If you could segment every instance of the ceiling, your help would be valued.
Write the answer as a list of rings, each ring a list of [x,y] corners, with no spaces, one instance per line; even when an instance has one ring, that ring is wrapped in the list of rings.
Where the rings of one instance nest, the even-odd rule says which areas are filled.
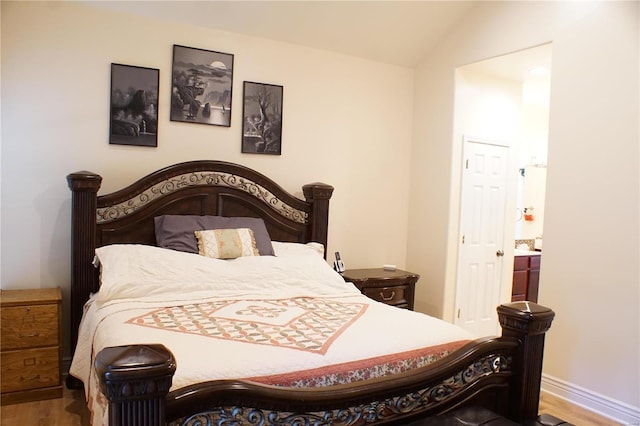
[[[552,52],[552,43],[546,44],[511,53],[482,61],[464,67],[479,72],[488,74],[493,76],[523,82],[544,81],[547,85],[550,81],[551,61]]]
[[[161,0],[113,0],[109,1],[81,0],[86,5],[110,9],[114,11],[242,34],[331,51],[381,62],[411,68],[415,67],[446,34],[451,27],[480,1],[384,0],[329,0],[317,1],[293,0],[283,1],[261,0],[256,1],[242,0],[227,1],[219,0],[185,0],[181,1]],[[536,66],[544,66],[550,69],[551,51],[550,45],[545,48],[529,49],[478,63],[479,71],[518,81],[528,78],[530,69]]]
[[[100,1],[86,0],[85,4],[133,14],[238,33],[326,50],[386,63],[412,68],[422,60],[454,23],[475,5],[476,1],[400,1],[396,0],[376,1],[240,1]]]

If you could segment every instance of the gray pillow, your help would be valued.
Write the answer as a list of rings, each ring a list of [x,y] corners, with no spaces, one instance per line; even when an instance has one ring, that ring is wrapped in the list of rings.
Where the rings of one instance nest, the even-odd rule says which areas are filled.
[[[275,255],[271,240],[263,220],[259,218],[186,215],[165,215],[154,217],[156,242],[159,247],[199,254],[197,242],[194,231],[199,230],[222,229],[250,228],[253,232],[257,247],[260,255]]]

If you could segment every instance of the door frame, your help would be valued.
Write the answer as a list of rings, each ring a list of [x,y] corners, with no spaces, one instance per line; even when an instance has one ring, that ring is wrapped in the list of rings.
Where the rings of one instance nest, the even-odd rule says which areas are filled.
[[[499,293],[500,297],[498,304],[511,302],[511,295],[515,238],[515,220],[510,220],[514,217],[508,212],[514,212],[516,207],[518,168],[517,164],[518,144],[481,137],[477,137],[464,134],[463,139],[462,154],[460,160],[460,180],[458,204],[459,208],[457,222],[456,245],[455,282],[453,322],[457,322],[461,299],[459,294],[460,286],[461,251],[460,246],[463,232],[462,225],[463,214],[462,210],[463,206],[462,198],[464,194],[463,187],[465,183],[465,167],[466,155],[469,151],[468,143],[477,143],[507,147],[508,151],[505,208],[505,219],[503,231],[503,247],[504,252]],[[496,312],[496,325],[495,334],[501,334]]]

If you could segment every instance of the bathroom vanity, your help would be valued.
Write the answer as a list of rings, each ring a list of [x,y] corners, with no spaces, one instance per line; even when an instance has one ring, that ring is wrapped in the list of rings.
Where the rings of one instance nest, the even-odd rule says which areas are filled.
[[[541,259],[541,252],[528,250],[516,249],[514,253],[514,266],[512,292],[512,302],[521,301],[531,301],[537,303],[538,297],[539,278]]]

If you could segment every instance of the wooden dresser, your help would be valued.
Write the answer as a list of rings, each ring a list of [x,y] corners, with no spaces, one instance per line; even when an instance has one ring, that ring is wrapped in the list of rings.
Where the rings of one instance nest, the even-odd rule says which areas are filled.
[[[2,405],[62,397],[62,386],[60,373],[61,339],[61,292],[59,288],[46,289],[5,290],[0,292],[0,310],[1,314],[0,333],[1,343],[0,347],[1,391],[0,400]]]
[[[382,268],[377,268],[373,269],[356,269],[346,270],[342,275],[345,281],[351,282],[365,295],[375,300],[397,307],[413,310],[414,308],[415,284],[419,278],[418,274],[413,273],[401,270],[386,270]]]

